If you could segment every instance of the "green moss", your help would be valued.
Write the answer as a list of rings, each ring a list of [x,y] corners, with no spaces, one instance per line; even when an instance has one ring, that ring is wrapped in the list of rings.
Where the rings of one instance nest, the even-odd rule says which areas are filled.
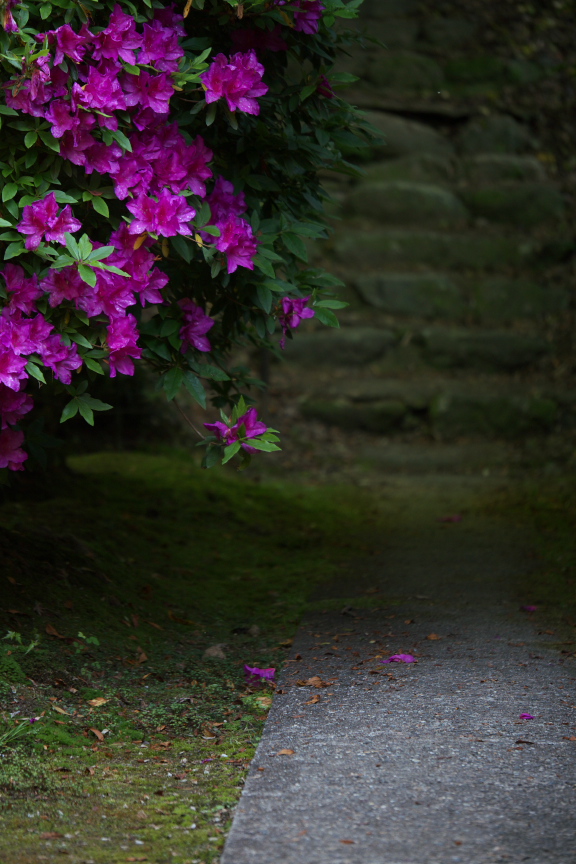
[[[10,655],[0,653],[0,684],[8,685],[22,683],[26,682],[26,677],[19,663]]]

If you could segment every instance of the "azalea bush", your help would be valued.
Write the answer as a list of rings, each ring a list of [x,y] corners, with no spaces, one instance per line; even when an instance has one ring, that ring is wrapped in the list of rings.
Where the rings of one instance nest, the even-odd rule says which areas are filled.
[[[250,388],[258,384],[249,370],[229,361],[238,345],[277,350],[306,317],[337,327],[336,279],[308,264],[306,239],[327,237],[319,170],[355,171],[342,155],[364,140],[356,114],[334,91],[351,77],[333,73],[337,49],[348,37],[335,32],[336,18],[354,18],[362,0],[185,0],[180,2],[91,0],[0,0],[0,58],[2,73],[0,168],[3,177],[0,216],[3,263],[0,273],[0,467],[19,471],[40,443],[32,419],[35,392],[44,386],[68,395],[61,421],[79,416],[92,425],[95,413],[112,407],[89,393],[98,376],[134,375],[134,361],[151,366],[169,401],[183,388],[204,408],[208,397],[223,414],[220,422],[206,424],[204,465],[278,448],[277,431],[268,429],[251,404]]]

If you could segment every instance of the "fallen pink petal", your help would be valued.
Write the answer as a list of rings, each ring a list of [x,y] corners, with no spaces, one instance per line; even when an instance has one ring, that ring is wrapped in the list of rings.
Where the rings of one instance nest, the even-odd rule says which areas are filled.
[[[521,611],[528,612],[526,613],[531,613],[537,611],[538,607],[539,606],[533,605],[524,605],[520,607]]]
[[[245,664],[244,668],[247,682],[252,682],[257,681],[261,683],[264,681],[273,681],[276,669],[272,667],[263,669],[256,667],[251,667]]]
[[[406,654],[396,654],[380,662],[387,664],[393,662],[410,663],[414,663],[418,662],[412,655]]]
[[[529,720],[534,719],[534,716],[528,713],[523,713],[520,715],[520,719]]]

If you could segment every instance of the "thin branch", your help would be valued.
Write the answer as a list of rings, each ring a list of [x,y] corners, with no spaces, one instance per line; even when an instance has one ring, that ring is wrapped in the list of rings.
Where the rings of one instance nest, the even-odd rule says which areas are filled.
[[[174,399],[173,402],[179,412],[185,421],[201,439],[205,439],[206,436],[201,433],[192,422],[187,415],[186,415],[176,399]]]

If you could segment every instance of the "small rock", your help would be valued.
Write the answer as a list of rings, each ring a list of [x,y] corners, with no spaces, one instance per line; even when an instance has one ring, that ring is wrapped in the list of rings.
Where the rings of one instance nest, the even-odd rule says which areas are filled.
[[[261,631],[260,627],[257,625],[252,625],[248,630],[248,634],[252,637],[256,638],[260,635]]]
[[[223,649],[226,647],[226,643],[220,643],[210,647],[206,649],[203,655],[203,659],[226,659],[226,655]]]

